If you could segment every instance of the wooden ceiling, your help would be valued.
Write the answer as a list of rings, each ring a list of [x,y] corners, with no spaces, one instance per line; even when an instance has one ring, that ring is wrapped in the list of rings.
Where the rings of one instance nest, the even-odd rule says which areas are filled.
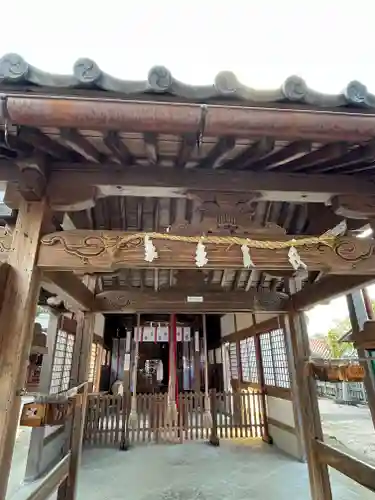
[[[8,137],[4,132],[0,132],[0,157],[9,160],[28,157],[38,154],[44,155],[47,161],[69,163],[72,169],[84,164],[88,167],[100,164],[113,169],[128,165],[140,167],[154,165],[162,167],[192,169],[235,170],[257,172],[271,172],[318,174],[344,174],[365,176],[375,173],[375,139],[358,144],[342,141],[325,143],[302,140],[288,142],[264,137],[250,139],[227,137],[203,137],[200,143],[194,133],[190,136],[177,136],[148,133],[141,134],[112,131],[103,134],[95,131],[72,129],[41,129],[21,126],[12,128]]]
[[[35,164],[49,182],[55,172],[89,176],[91,172],[112,176],[111,189],[101,188],[101,193],[88,208],[55,214],[56,229],[85,229],[133,231],[162,231],[183,221],[197,227],[202,221],[201,201],[182,188],[172,195],[173,188],[163,190],[163,184],[159,182],[157,191],[149,190],[154,185],[149,173],[166,172],[175,178],[202,173],[212,173],[211,193],[215,191],[215,180],[222,179],[220,191],[226,189],[224,177],[229,181],[237,176],[237,192],[241,187],[238,174],[253,174],[254,181],[263,176],[263,187],[267,174],[276,177],[270,192],[260,197],[252,196],[249,179],[241,194],[248,193],[246,212],[249,222],[260,227],[274,225],[293,235],[314,235],[323,233],[342,220],[326,204],[335,193],[329,190],[321,198],[317,189],[312,200],[302,189],[297,196],[286,195],[288,180],[296,182],[304,178],[305,186],[320,176],[320,186],[324,185],[326,179],[346,178],[346,185],[372,180],[375,172],[375,142],[371,118],[375,103],[375,98],[360,82],[351,82],[342,93],[332,96],[312,91],[299,77],[291,77],[278,89],[266,92],[245,87],[229,72],[220,73],[211,86],[190,86],[175,80],[167,69],[160,67],[151,69],[147,80],[136,82],[117,79],[104,73],[93,61],[80,59],[75,65],[72,75],[52,75],[34,68],[17,55],[9,54],[0,59],[0,91],[3,95],[2,126],[0,132],[0,164],[23,171]],[[132,126],[112,129],[110,115],[103,115],[103,128],[94,130],[76,122],[74,128],[30,125],[31,110],[24,121],[12,124],[6,105],[7,97],[40,96],[44,97],[97,98],[102,101],[113,99],[111,113],[115,112],[116,99],[130,103],[130,99],[141,98],[150,110],[156,102],[171,103],[192,102],[201,104],[195,111],[200,125],[186,133],[161,130],[155,132],[156,125],[143,127],[143,121],[134,114]],[[289,112],[287,134],[279,126],[273,129],[261,123],[251,132],[215,136],[208,132],[204,103],[209,103],[214,113],[224,103],[230,103],[232,112],[242,106],[246,113],[245,121],[252,120],[250,106],[262,106],[263,112],[282,110],[297,112],[293,116]],[[236,291],[263,290],[284,291],[285,273],[273,272],[271,262],[269,271],[249,270],[219,270],[203,271],[205,284],[209,287],[219,285],[225,290]],[[157,290],[174,285],[178,270],[129,269],[101,275],[97,291],[134,288],[145,290]],[[339,112],[346,117],[355,112],[356,120],[366,113],[371,123],[354,135],[345,135],[345,127],[340,130],[330,122],[331,113]],[[298,114],[301,110],[308,114],[313,110],[324,110],[326,125],[309,136],[305,129],[298,133]],[[145,190],[125,191],[125,180],[114,185],[112,180],[131,172],[148,179]],[[309,272],[303,278],[305,282],[313,282],[321,277],[321,273]],[[357,229],[367,222],[358,218],[349,222],[350,229]],[[68,110],[69,120],[75,120],[68,102],[62,102],[64,112]],[[278,180],[283,176],[284,188],[279,187]],[[54,194],[58,193],[60,186],[55,181]],[[123,196],[113,195],[117,186]],[[76,187],[73,180],[68,188],[74,191]],[[199,182],[193,189],[199,190]],[[369,183],[368,195],[372,188]]]

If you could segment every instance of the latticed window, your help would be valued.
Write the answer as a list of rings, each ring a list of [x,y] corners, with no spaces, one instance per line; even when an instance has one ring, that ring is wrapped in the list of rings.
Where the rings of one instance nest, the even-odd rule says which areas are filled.
[[[99,344],[95,343],[92,344],[90,362],[88,378],[88,382],[94,382],[96,376],[97,358],[98,360],[99,350]]]
[[[283,388],[290,388],[290,377],[288,361],[285,341],[285,337],[283,329],[278,329],[270,332],[270,334],[272,349],[273,361],[275,377],[276,382],[276,386]]]
[[[66,391],[69,387],[71,371],[75,336],[63,330],[59,330],[57,334],[54,356],[51,381],[50,392],[55,393]]]
[[[290,388],[290,378],[288,361],[285,341],[285,337],[283,329],[275,329],[260,335],[260,340],[264,373],[265,380],[265,384],[282,388]]]
[[[242,367],[242,379],[244,382],[259,383],[256,355],[255,344],[255,337],[250,337],[240,341],[241,369]]]
[[[267,332],[260,335],[260,341],[262,357],[264,376],[266,386],[267,385],[275,386],[275,377],[273,364],[272,353],[272,349],[270,337],[270,333]]]
[[[229,361],[230,367],[231,379],[236,380],[240,379],[239,378],[239,370],[237,358],[237,351],[236,344],[237,343],[233,342],[229,344]]]

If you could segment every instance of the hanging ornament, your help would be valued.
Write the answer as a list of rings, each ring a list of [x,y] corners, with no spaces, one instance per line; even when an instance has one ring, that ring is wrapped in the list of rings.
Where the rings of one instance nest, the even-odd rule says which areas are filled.
[[[195,258],[196,266],[200,268],[207,264],[208,262],[206,249],[202,241],[199,241],[196,248],[196,254]]]
[[[243,257],[243,264],[244,268],[246,268],[255,267],[254,263],[251,258],[249,246],[247,244],[243,244],[241,247],[241,249]]]
[[[145,235],[144,240],[145,256],[144,258],[146,262],[153,262],[158,256],[158,254],[154,245],[152,241],[148,235]]]
[[[288,255],[288,259],[294,270],[305,269],[306,271],[307,267],[306,264],[302,261],[300,256],[297,250],[293,245],[289,250]]]

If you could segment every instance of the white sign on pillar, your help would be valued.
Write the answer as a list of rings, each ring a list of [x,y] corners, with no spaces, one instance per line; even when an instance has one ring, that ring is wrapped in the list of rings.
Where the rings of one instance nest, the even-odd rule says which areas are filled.
[[[200,341],[199,332],[198,330],[194,332],[194,341],[195,351],[198,352],[200,351]]]

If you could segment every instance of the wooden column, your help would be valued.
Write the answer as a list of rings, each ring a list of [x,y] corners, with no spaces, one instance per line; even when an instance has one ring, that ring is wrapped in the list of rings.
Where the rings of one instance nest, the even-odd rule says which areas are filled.
[[[262,354],[260,340],[260,335],[256,334],[254,337],[254,342],[256,358],[257,370],[259,383],[261,394],[261,401],[263,421],[264,425],[263,430],[262,440],[271,445],[272,441],[269,434],[268,423],[267,407],[266,400],[266,387],[264,373]],[[257,324],[256,315],[252,313],[253,325]]]
[[[88,384],[86,383],[83,394],[79,396],[74,411],[73,419],[71,423],[70,438],[71,445],[72,461],[70,466],[69,477],[59,486],[57,500],[75,500],[76,496],[77,480],[80,462],[86,412],[88,389]],[[88,381],[91,353],[91,349],[94,337],[95,313],[86,311],[77,313],[77,326],[72,369],[74,368],[74,372],[71,377],[71,386],[76,386]],[[85,276],[84,281],[89,290],[94,290],[96,278],[92,276]]]
[[[320,462],[315,445],[315,440],[323,441],[323,436],[317,396],[316,384],[312,377],[307,374],[306,365],[310,355],[310,350],[306,322],[304,314],[291,310],[289,314],[285,316],[285,325],[293,357],[296,382],[296,394],[301,412],[301,421],[309,473],[311,496],[312,500],[332,500],[332,495],[328,470],[327,465]],[[292,280],[290,286],[290,290],[295,292],[296,289],[295,284]]]
[[[193,386],[194,388],[194,392],[200,392],[201,388],[201,360],[200,341],[199,330],[195,330],[194,333],[193,346],[194,344],[194,352],[193,356],[194,362],[194,382]],[[197,343],[197,339],[198,337],[198,341]]]
[[[47,354],[43,356],[42,366],[39,388],[40,393],[48,394],[50,391],[55,350],[57,334],[60,323],[61,315],[51,310],[50,309],[47,333]],[[38,428],[32,428],[26,467],[25,479],[28,481],[34,480],[40,476],[44,471],[42,469],[43,464],[42,460],[43,450],[43,443],[45,436],[45,427],[40,427]]]
[[[100,391],[101,369],[101,364],[103,349],[102,340],[101,338],[101,342],[96,343],[97,352],[95,364],[94,378],[93,387],[93,392],[98,392]]]
[[[17,221],[13,235],[12,244],[8,259],[9,269],[0,312],[0,435],[0,498],[5,498],[13,451],[19,419],[21,400],[21,391],[24,386],[29,353],[33,336],[33,328],[39,294],[40,277],[35,265],[36,261],[43,219],[45,214],[45,201],[29,203],[23,201],[20,206]]]
[[[124,372],[123,381],[124,393],[130,394],[131,389],[131,385],[130,383],[131,379],[131,375],[130,371],[131,367],[131,356],[132,336],[132,332],[131,328],[127,328],[126,331],[125,349],[124,364]]]
[[[368,306],[361,290],[358,290],[346,296],[349,311],[349,315],[353,334],[356,335],[362,330],[365,322],[369,319]],[[369,408],[370,410],[374,427],[375,427],[375,377],[373,368],[370,362],[364,362],[363,364],[365,371],[364,383],[367,395]],[[365,349],[358,347],[357,350],[359,357],[363,359],[369,357],[369,352]]]
[[[91,355],[91,351],[94,335],[95,317],[95,313],[89,312],[84,312],[80,311],[76,315],[77,326],[76,333],[73,356],[70,385],[73,387],[86,381],[88,377]],[[95,287],[96,278],[93,276],[85,276],[83,281],[89,290],[93,291]]]
[[[296,368],[297,364],[297,360],[295,357],[295,353],[292,347],[293,345],[293,340],[291,336],[291,330],[285,322],[284,317],[280,317],[280,322],[284,331],[286,348],[289,370],[292,399],[293,410],[296,434],[298,445],[298,450],[301,461],[306,462],[306,455],[303,436],[303,426],[302,419],[300,402],[298,394],[298,380]]]

